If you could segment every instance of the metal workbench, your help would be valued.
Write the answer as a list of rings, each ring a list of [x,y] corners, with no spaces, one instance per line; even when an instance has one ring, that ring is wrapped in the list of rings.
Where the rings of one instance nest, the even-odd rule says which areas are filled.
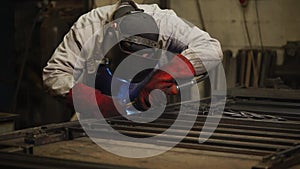
[[[106,151],[93,142],[87,135],[78,121],[44,126],[12,132],[0,136],[0,150],[2,153],[0,157],[0,166],[8,166],[18,168],[59,168],[82,168],[151,168],[155,169],[192,168],[252,169],[277,169],[290,168],[294,169],[299,168],[298,164],[300,155],[300,103],[296,100],[283,100],[277,99],[237,97],[228,97],[224,113],[217,128],[212,135],[206,142],[199,144],[198,140],[199,134],[208,116],[207,111],[209,100],[204,100],[199,109],[196,121],[187,136],[175,147],[168,151],[160,155],[148,158],[135,159],[122,157],[115,155]],[[161,133],[172,125],[177,116],[178,108],[179,104],[172,104],[167,107],[163,115],[151,123],[135,123],[123,117],[115,117],[106,120],[114,129],[125,135],[138,138],[143,137],[151,137]],[[190,116],[187,112],[185,120],[170,134],[158,141],[165,144],[154,145],[149,145],[144,151],[154,151],[164,145],[173,142],[175,137],[182,132],[182,128],[188,121]],[[120,149],[125,146],[134,148],[139,146],[139,143],[120,140],[105,140],[104,138],[103,143],[116,149]],[[91,130],[103,132],[101,120],[87,122]],[[193,102],[189,102],[186,106],[193,106]]]

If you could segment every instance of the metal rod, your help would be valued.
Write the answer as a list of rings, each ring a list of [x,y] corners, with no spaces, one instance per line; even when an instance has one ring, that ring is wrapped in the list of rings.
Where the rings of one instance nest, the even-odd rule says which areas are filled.
[[[274,128],[260,128],[248,126],[242,127],[244,126],[234,125],[228,125],[220,124],[216,130],[214,131],[217,133],[222,133],[237,134],[243,136],[243,135],[260,136],[264,136],[270,138],[277,138],[296,139],[300,139],[300,130],[282,130]],[[167,123],[169,124],[163,123],[135,123],[130,121],[120,120],[115,120],[113,121],[114,125],[120,125],[133,126],[137,128],[142,127],[153,127],[164,128],[166,129],[170,127],[171,122]],[[204,124],[204,122],[197,122],[197,124],[191,129],[194,131],[201,131],[202,128]],[[179,125],[175,128],[180,130],[185,128],[185,126]],[[207,127],[207,129],[212,129],[209,127]]]

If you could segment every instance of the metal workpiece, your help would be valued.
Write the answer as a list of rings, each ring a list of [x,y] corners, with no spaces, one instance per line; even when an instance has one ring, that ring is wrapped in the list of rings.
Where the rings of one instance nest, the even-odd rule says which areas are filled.
[[[294,165],[299,164],[300,152],[300,145],[298,145],[296,146],[291,148],[280,152],[269,155],[263,158],[262,161],[253,167],[251,168],[254,169],[276,169],[289,168],[293,166]]]
[[[177,126],[168,133],[161,136],[152,146],[166,146],[174,144],[177,138],[183,134],[189,124],[193,123],[192,127],[184,138],[172,149],[179,149],[188,152],[194,151],[189,158],[202,156],[202,152],[209,152],[216,153],[212,156],[205,156],[205,158],[217,158],[225,157],[229,160],[227,165],[230,166],[229,159],[238,161],[234,164],[242,165],[244,161],[231,155],[245,156],[250,159],[256,158],[251,164],[252,169],[261,169],[265,168],[269,169],[286,168],[295,165],[299,162],[300,129],[300,113],[298,112],[300,104],[296,102],[288,102],[284,100],[275,100],[250,99],[229,97],[221,118],[220,122],[217,124],[212,120],[223,110],[216,109],[214,105],[210,105],[210,99],[201,100],[198,114],[191,113],[187,110],[182,116],[184,120],[180,120]],[[44,126],[13,132],[0,136],[0,151],[9,153],[5,155],[14,155],[14,153],[31,154],[36,155],[35,152],[41,148],[53,145],[52,149],[61,143],[65,144],[83,138],[88,138],[89,134],[102,132],[103,136],[111,134],[105,127],[106,122],[115,130],[124,135],[135,138],[150,138],[158,135],[169,129],[177,118],[180,104],[167,105],[164,113],[152,122],[146,123],[140,123],[132,121],[125,117],[115,117],[107,119],[95,120],[89,120],[79,123],[78,121]],[[151,115],[143,114],[134,114],[135,119],[142,118],[144,119],[151,118]],[[196,101],[184,103],[185,107],[194,110]],[[202,136],[210,136],[208,140],[200,144],[199,141],[200,132]],[[142,167],[150,168],[152,167],[141,162]],[[136,146],[140,142],[132,142],[130,146]],[[208,114],[210,107],[215,111],[211,114]],[[279,110],[275,105],[284,105]],[[72,151],[77,152],[77,146],[74,146]],[[0,166],[7,164],[0,160]],[[99,163],[109,162],[108,158],[107,161],[99,161]],[[81,147],[80,152],[86,149]],[[115,141],[125,141],[120,139]],[[49,165],[54,164],[49,161]],[[208,118],[213,121],[207,121]],[[76,164],[71,162],[70,165]],[[217,129],[213,129],[217,125]],[[203,129],[206,124],[205,130]]]
[[[209,75],[207,72],[203,74],[193,78],[193,79],[183,84],[177,86],[178,91],[179,90],[183,88],[190,87],[199,83],[202,82],[209,77]]]

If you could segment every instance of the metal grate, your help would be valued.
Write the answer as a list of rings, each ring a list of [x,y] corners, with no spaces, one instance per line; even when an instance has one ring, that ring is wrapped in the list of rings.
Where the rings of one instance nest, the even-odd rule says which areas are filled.
[[[200,145],[198,142],[199,135],[206,120],[207,116],[203,111],[199,111],[196,122],[191,130],[188,134],[177,146],[187,148],[229,152],[246,154],[261,155],[266,155],[289,149],[299,144],[300,140],[300,121],[294,121],[300,117],[300,111],[298,114],[296,108],[294,113],[290,111],[285,113],[283,111],[284,116],[274,116],[273,111],[267,112],[261,112],[255,107],[261,107],[261,104],[257,104],[250,108],[244,106],[245,110],[241,107],[237,110],[231,108],[235,105],[229,104],[226,107],[225,112],[217,128],[209,139]],[[124,118],[114,118],[109,120],[111,126],[124,134],[136,137],[147,137],[154,136],[165,131],[167,129],[172,125],[177,116],[178,105],[173,105],[172,107],[168,107],[168,111],[158,119],[150,123],[135,123]],[[175,130],[162,141],[170,141],[182,132],[184,132],[185,123],[191,123],[189,120],[191,115],[185,113],[186,119],[180,122],[181,126],[177,126]],[[97,123],[92,128],[101,128],[101,124]],[[208,126],[208,131],[203,132],[203,134],[210,132],[210,128]],[[214,126],[215,124],[208,122],[208,124]],[[191,102],[189,106],[194,106]],[[278,110],[273,108],[274,112]],[[228,113],[225,113],[229,110],[232,110]],[[143,118],[147,118],[145,115]]]
[[[263,160],[257,165],[252,168],[286,168],[296,163],[300,153],[300,114],[299,110],[300,104],[295,102],[277,101],[257,99],[258,100],[233,98],[228,100],[225,110],[219,124],[206,121],[208,116],[207,112],[208,106],[208,100],[202,103],[195,121],[190,121],[194,115],[187,113],[184,114],[184,118],[180,122],[168,135],[164,135],[157,143],[167,145],[175,142],[178,137],[185,131],[187,125],[193,123],[193,127],[177,146],[187,149],[195,149],[212,151],[263,156]],[[32,153],[35,146],[47,144],[54,142],[82,137],[86,136],[85,130],[89,130],[93,132],[109,132],[103,130],[104,120],[96,121],[86,121],[83,125],[90,126],[84,130],[78,122],[71,122],[46,126],[18,131],[8,134],[0,136],[0,150],[8,152],[19,152]],[[137,138],[152,137],[164,132],[173,124],[177,117],[180,104],[168,105],[164,114],[157,119],[149,123],[136,123],[123,117],[118,117],[107,119],[106,120],[111,126],[122,134]],[[199,135],[205,122],[210,126],[201,134],[209,134],[215,125],[218,126],[211,136],[206,142],[199,144]],[[191,102],[184,106],[193,107],[195,103]],[[146,114],[142,118],[148,118]],[[208,117],[215,118],[213,115]]]

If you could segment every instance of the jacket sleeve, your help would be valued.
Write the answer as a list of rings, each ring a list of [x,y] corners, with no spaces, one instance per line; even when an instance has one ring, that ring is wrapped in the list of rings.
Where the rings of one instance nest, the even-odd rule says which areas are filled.
[[[76,59],[80,52],[81,48],[80,42],[78,41],[74,31],[72,27],[70,30],[65,36],[63,40],[60,44],[56,49],[54,53],[48,62],[46,67],[43,70],[43,78],[44,86],[48,92],[52,94],[53,95],[64,95],[68,93],[70,89],[74,86],[74,82],[73,73],[75,66]]]
[[[175,49],[175,51],[181,51],[180,53],[188,59],[191,63],[196,71],[196,75],[199,75],[213,68],[219,64],[222,60],[223,56],[222,50],[219,41],[213,38],[206,32],[201,30],[196,26],[191,24],[175,15],[165,15],[160,21],[161,32],[164,39],[168,39],[167,42],[168,49]]]
[[[88,13],[81,16],[71,28],[55,51],[54,53],[43,70],[43,80],[44,86],[49,93],[53,95],[65,96],[75,84],[78,80],[84,73],[88,72],[86,64],[88,64],[92,53],[89,49],[94,50],[92,45],[87,46],[86,44],[92,39],[98,38],[101,36],[93,37],[97,32],[101,32],[101,26],[107,19],[110,14],[106,11],[112,11],[111,8],[115,8],[115,6],[106,6],[104,7],[100,7],[93,10]],[[100,46],[101,40],[97,39],[100,43],[99,44]]]

